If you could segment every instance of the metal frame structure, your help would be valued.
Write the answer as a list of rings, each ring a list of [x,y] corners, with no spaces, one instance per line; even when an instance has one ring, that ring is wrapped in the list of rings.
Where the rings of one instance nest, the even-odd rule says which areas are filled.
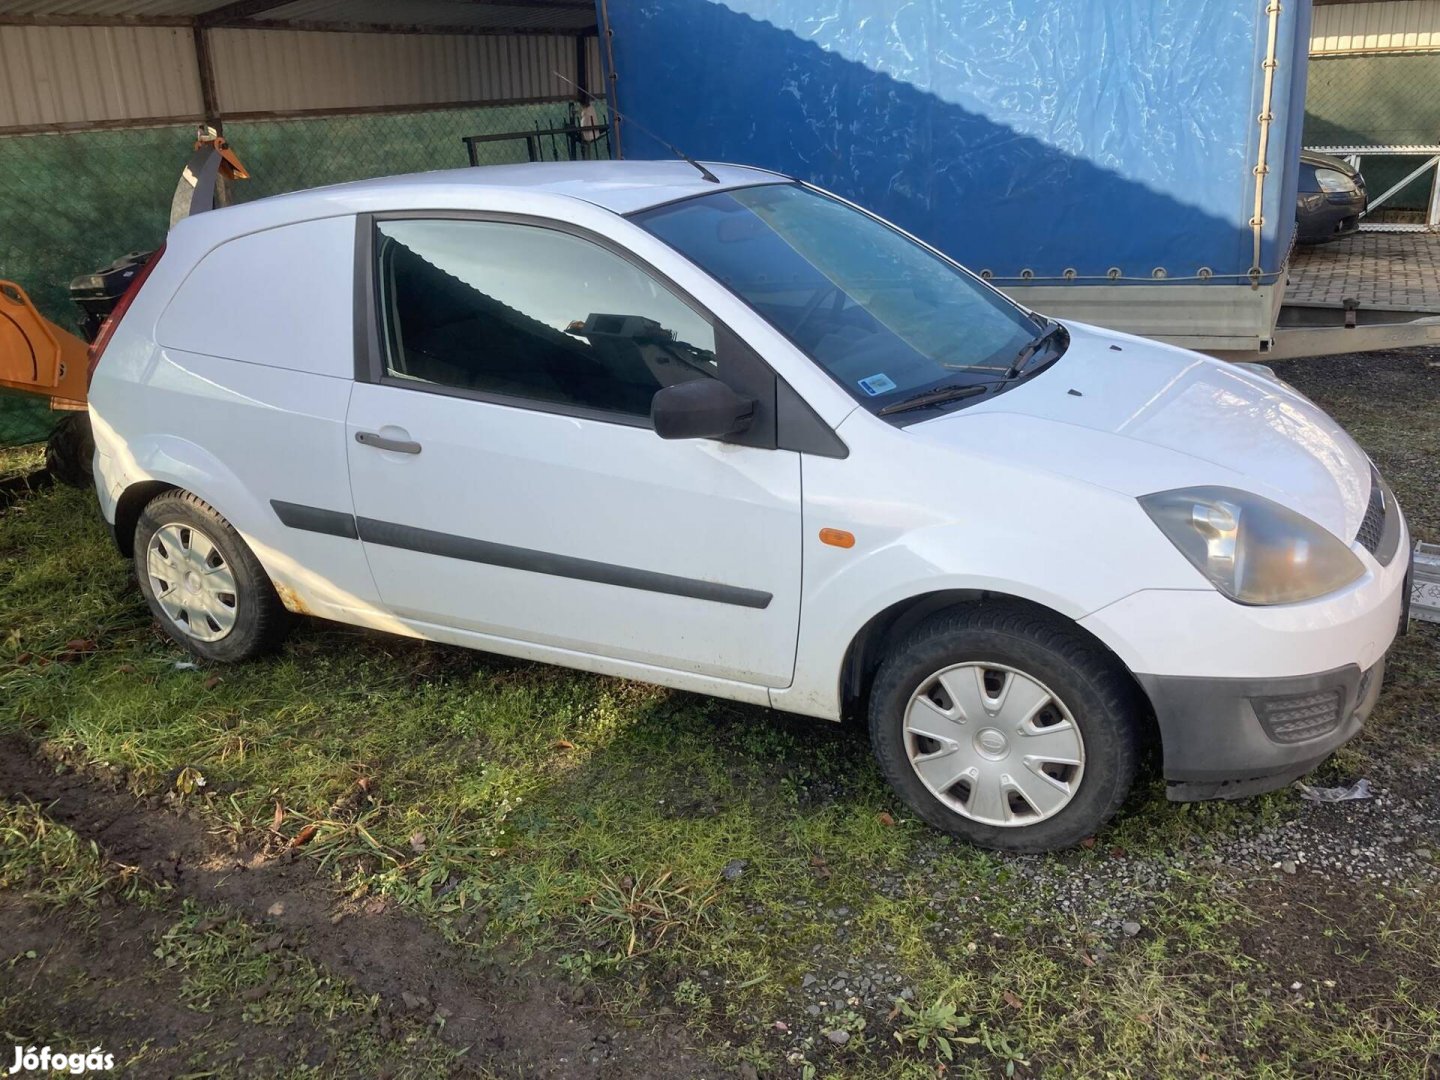
[[[1307,148],[1313,151],[1344,159],[1357,170],[1365,156],[1419,157],[1426,159],[1421,164],[1384,192],[1371,199],[1360,226],[1361,231],[1378,232],[1413,232],[1440,231],[1440,144],[1424,145],[1316,146]],[[1370,222],[1363,219],[1427,172],[1433,173],[1425,223],[1390,223]]]

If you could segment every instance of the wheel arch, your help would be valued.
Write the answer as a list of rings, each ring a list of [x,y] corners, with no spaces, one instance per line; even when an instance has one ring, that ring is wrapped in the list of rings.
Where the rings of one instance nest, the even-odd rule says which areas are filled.
[[[145,505],[168,489],[188,492],[209,505],[248,541],[250,526],[268,511],[247,489],[238,476],[208,449],[189,440],[173,436],[147,436],[128,446],[127,465],[121,472],[128,482],[117,499],[114,519],[115,541],[121,553],[128,557],[133,555],[133,532]]]
[[[146,505],[165,492],[184,490],[174,483],[158,480],[146,480],[133,483],[124,489],[116,503],[114,527],[114,539],[119,553],[128,559],[134,556],[134,533],[140,517]]]
[[[1144,704],[1147,715],[1145,722],[1147,736],[1154,727],[1153,708],[1144,689],[1120,656],[1092,632],[1067,615],[1036,601],[1005,592],[977,589],[948,589],[914,595],[893,603],[870,618],[853,637],[846,650],[840,674],[839,697],[843,719],[863,717],[867,708],[870,685],[888,649],[922,621],[941,612],[980,604],[999,604],[1031,610],[1065,622],[1067,626],[1086,638],[1113,661],[1114,666],[1133,686],[1138,700]]]

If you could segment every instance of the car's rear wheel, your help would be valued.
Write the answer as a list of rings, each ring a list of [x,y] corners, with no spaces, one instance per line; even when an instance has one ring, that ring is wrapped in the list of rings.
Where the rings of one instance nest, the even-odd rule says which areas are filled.
[[[871,690],[870,727],[872,742],[883,773],[909,806],[928,823],[986,847],[1029,852],[1068,847],[1093,834],[1116,812],[1131,788],[1138,758],[1141,704],[1132,682],[1109,654],[1059,616],[1018,605],[994,603],[944,612],[926,621],[890,652],[878,671]]]
[[[77,411],[67,413],[57,422],[47,441],[45,451],[46,469],[54,479],[69,486],[84,489],[94,489],[93,464],[95,445],[88,412]]]
[[[189,492],[171,491],[159,495],[146,506],[136,525],[134,552],[136,571],[146,602],[166,633],[193,653],[207,659],[225,662],[244,660],[278,646],[288,627],[288,615],[258,560],[232,526],[212,508]]]

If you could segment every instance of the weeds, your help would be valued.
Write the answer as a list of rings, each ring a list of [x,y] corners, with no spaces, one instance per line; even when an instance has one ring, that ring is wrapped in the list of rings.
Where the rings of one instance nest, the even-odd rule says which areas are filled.
[[[656,949],[667,939],[701,931],[710,923],[709,909],[718,896],[715,886],[702,887],[692,883],[672,884],[673,870],[661,869],[650,875],[625,875],[616,880],[607,873],[601,873],[595,892],[584,900],[590,913],[581,920],[584,933],[615,935],[624,942],[623,953],[629,959]]]
[[[921,1053],[927,1052],[933,1044],[940,1057],[947,1061],[954,1061],[956,1044],[974,1045],[981,1041],[980,1036],[960,1035],[960,1031],[971,1028],[973,1020],[969,1014],[961,1014],[955,1002],[949,999],[956,988],[952,986],[928,1005],[919,1008],[906,1000],[897,998],[891,1016],[900,1020],[894,1033],[895,1040],[902,1046],[912,1042]]]

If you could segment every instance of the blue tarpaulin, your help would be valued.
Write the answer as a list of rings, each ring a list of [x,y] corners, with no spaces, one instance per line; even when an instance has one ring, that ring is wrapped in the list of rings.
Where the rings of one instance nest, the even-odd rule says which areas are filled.
[[[1233,283],[1253,266],[1253,204],[1268,27],[1266,0],[910,0],[606,0],[601,14],[613,36],[615,104],[620,111],[697,158],[761,165],[805,179],[863,204],[997,280],[1105,280],[1117,268],[1124,279],[1194,282],[1198,274]],[[1290,247],[1301,122],[1310,0],[1286,0],[1281,7],[1266,186],[1261,267],[1272,281]],[[620,127],[624,157],[661,157],[665,149],[632,124]]]

